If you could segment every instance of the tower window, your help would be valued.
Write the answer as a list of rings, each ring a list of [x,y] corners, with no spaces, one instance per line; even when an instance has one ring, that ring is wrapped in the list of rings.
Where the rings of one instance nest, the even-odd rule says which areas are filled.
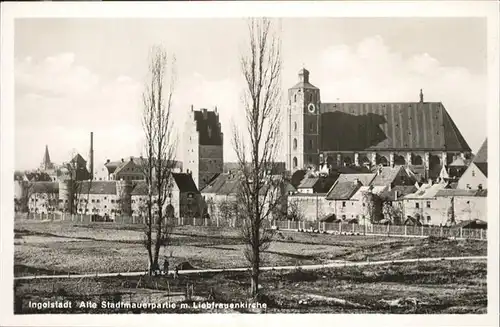
[[[309,149],[311,149],[312,151],[313,147],[313,140],[309,140]]]
[[[294,122],[294,131],[297,131],[297,122]]]
[[[298,161],[296,157],[294,157],[293,160],[293,166],[295,169],[298,165]]]
[[[309,101],[312,102],[312,98],[313,98],[311,93],[310,95],[309,93]]]
[[[313,132],[314,130],[314,126],[312,122],[310,122],[309,127],[310,132]]]
[[[297,148],[297,139],[293,139],[293,149],[296,150]]]
[[[294,102],[297,102],[297,96],[295,93],[294,98]]]

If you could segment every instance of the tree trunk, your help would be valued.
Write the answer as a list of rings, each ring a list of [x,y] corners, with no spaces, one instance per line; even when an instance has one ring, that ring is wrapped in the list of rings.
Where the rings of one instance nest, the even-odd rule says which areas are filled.
[[[254,299],[258,296],[259,288],[258,290],[259,280],[259,276],[260,270],[259,272],[260,260],[260,255],[259,251],[258,246],[253,248],[253,258],[252,262],[251,281],[251,294]]]

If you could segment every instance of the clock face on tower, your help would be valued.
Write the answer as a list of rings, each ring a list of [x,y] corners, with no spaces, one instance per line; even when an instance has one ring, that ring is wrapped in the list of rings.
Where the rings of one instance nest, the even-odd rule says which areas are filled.
[[[309,103],[308,107],[308,111],[311,113],[314,113],[316,108],[315,109],[315,105],[313,103]]]

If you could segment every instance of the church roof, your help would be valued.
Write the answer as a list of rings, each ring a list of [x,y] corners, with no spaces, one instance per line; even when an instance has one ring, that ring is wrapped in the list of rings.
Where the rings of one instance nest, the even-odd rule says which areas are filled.
[[[441,102],[404,102],[399,103],[321,103],[321,151],[382,150],[426,150],[471,152],[469,146]]]
[[[217,113],[213,111],[209,111],[205,109],[198,111],[194,111],[194,117],[196,124],[196,128],[199,133],[199,145],[222,145],[223,141],[221,128],[219,122],[219,118]]]

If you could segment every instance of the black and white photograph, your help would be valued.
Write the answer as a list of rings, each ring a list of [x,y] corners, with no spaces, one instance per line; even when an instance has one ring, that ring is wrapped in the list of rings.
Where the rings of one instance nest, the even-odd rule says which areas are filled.
[[[421,318],[424,325],[496,325],[498,318],[498,45],[498,5],[494,2],[388,2],[356,7],[357,2],[274,2],[119,4],[36,3],[2,4],[2,198],[1,203],[3,312],[9,317],[5,324],[93,325],[93,315],[127,324],[151,318],[163,325],[162,314],[196,317],[189,324],[208,324],[219,316],[285,314],[287,324],[317,313],[345,319],[385,319],[386,324],[404,325]]]

